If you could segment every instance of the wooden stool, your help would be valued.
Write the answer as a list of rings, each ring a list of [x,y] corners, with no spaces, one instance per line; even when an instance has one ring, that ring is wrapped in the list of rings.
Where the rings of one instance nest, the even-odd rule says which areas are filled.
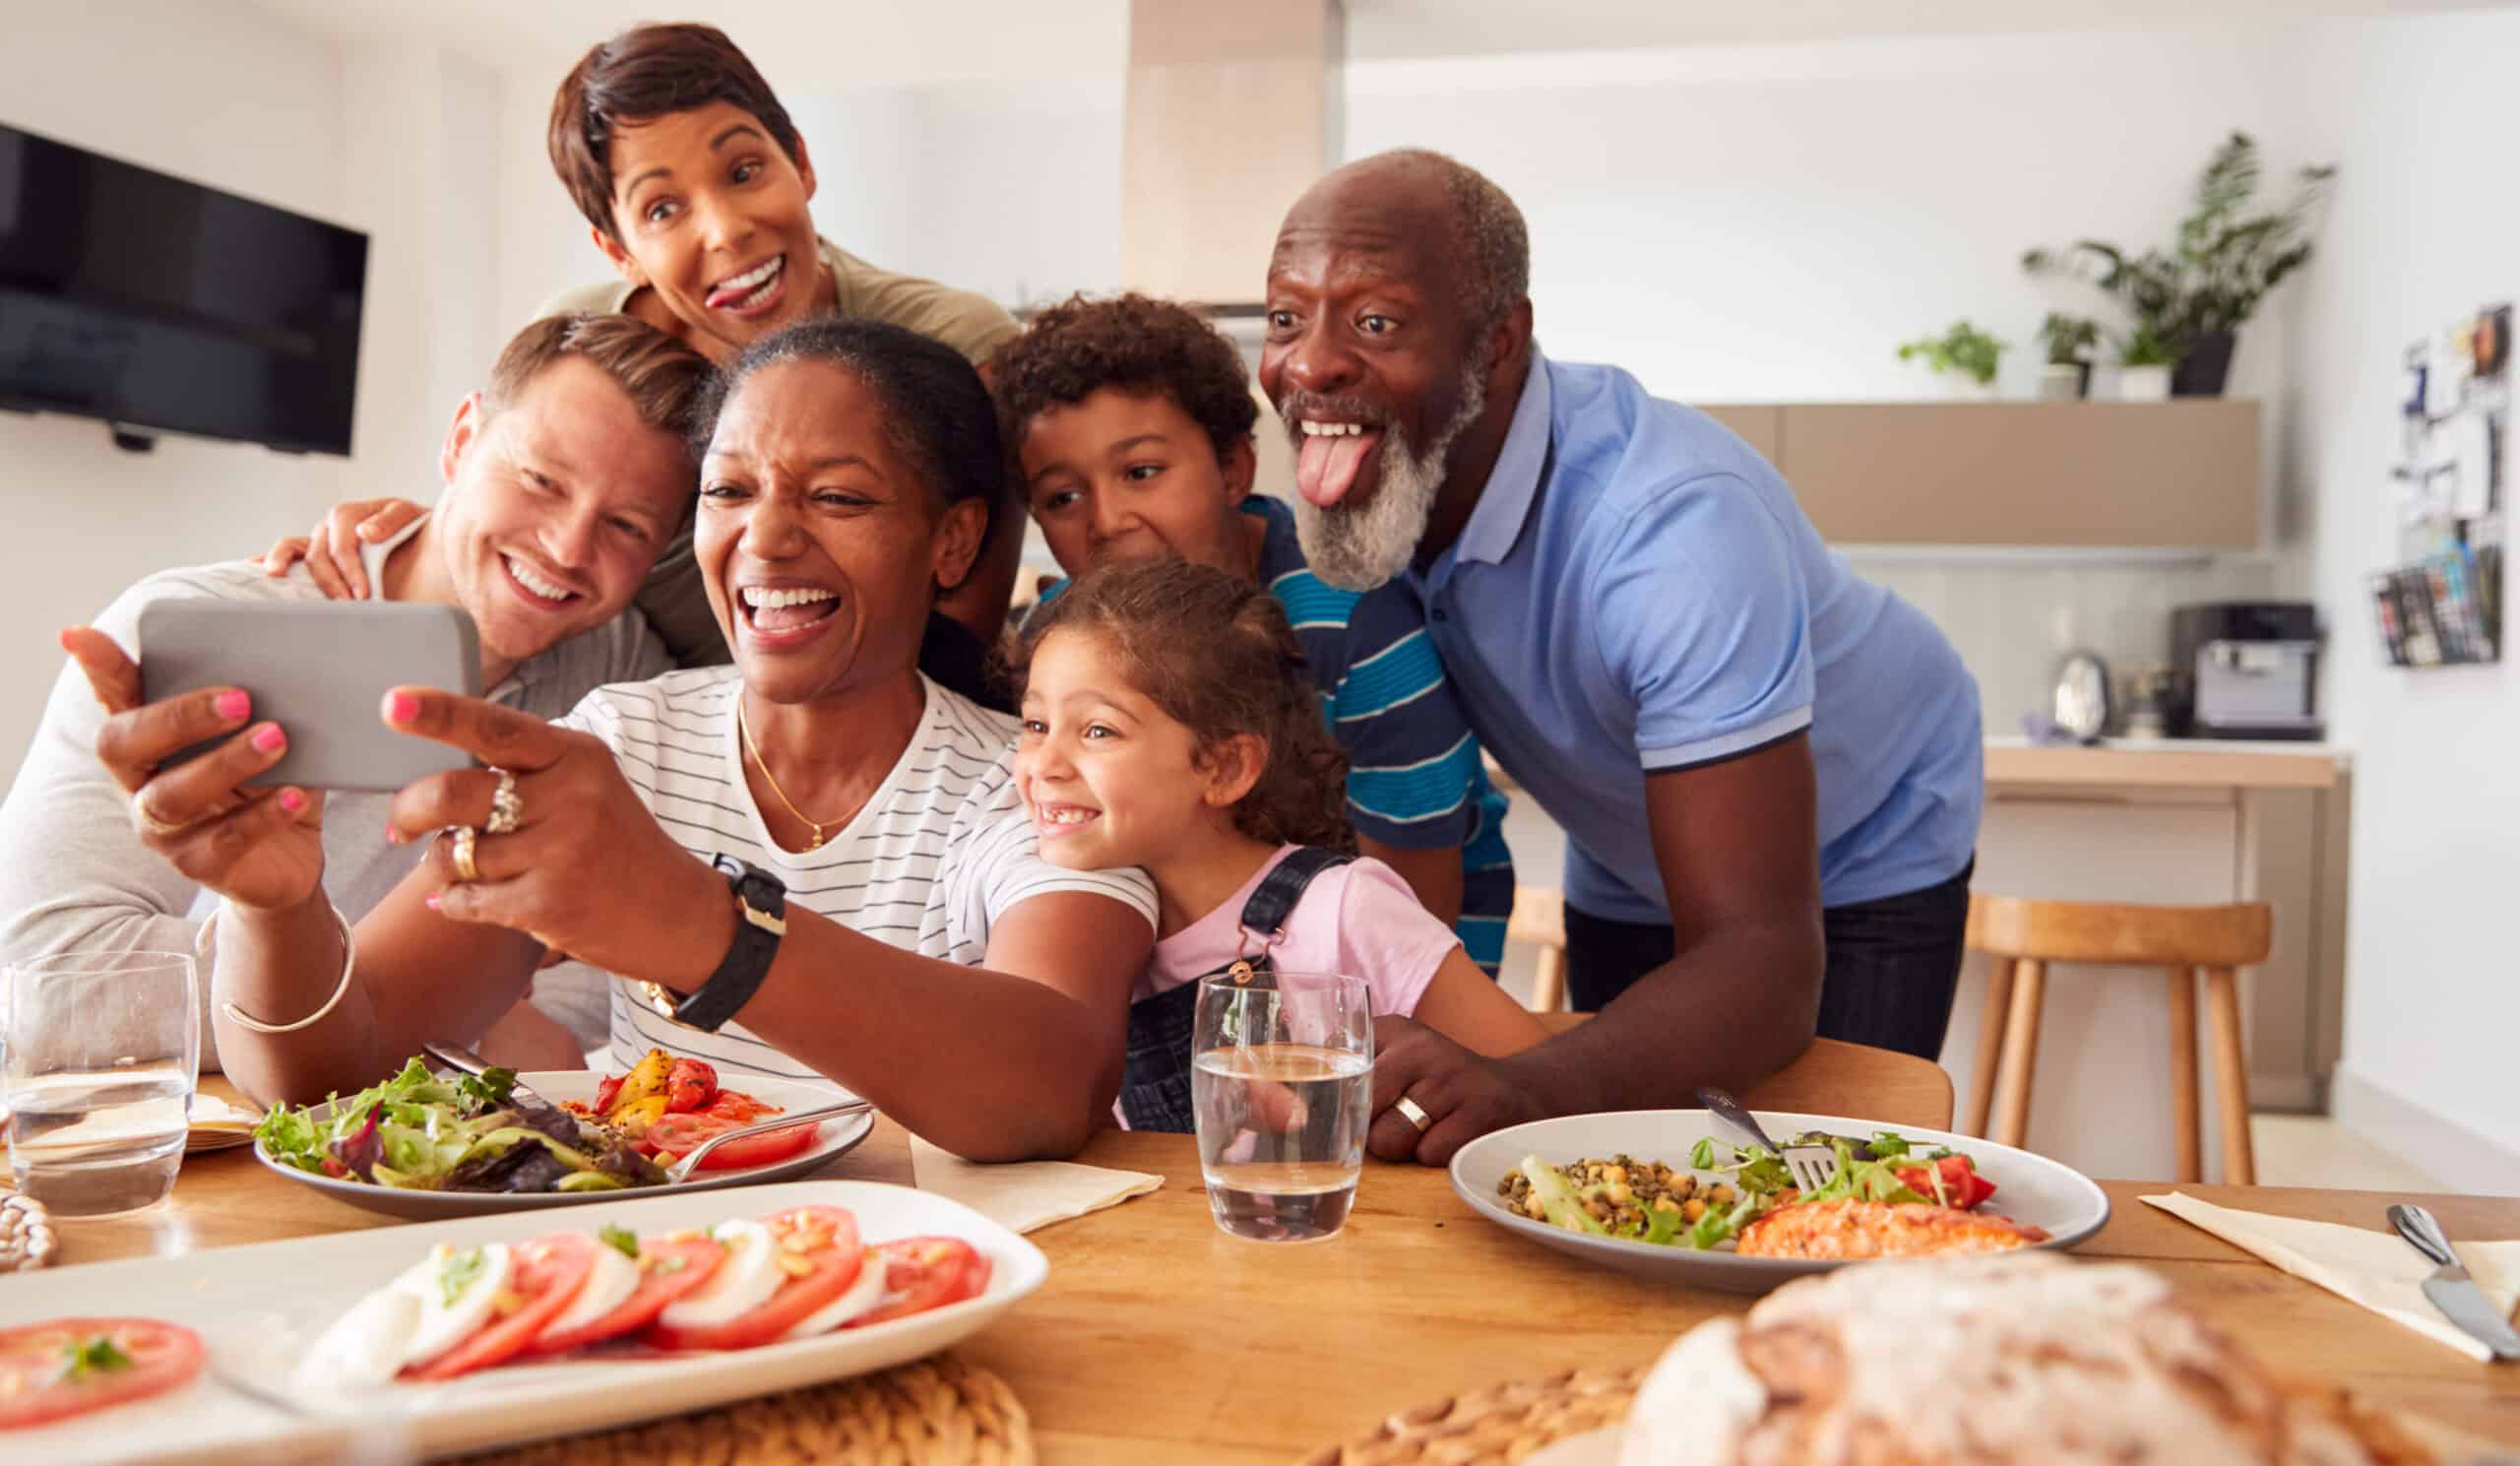
[[[2162,967],[2169,977],[2174,1118],[2180,1181],[2201,1180],[2195,973],[2203,968],[2215,1057],[2226,1181],[2254,1185],[2246,1071],[2236,970],[2263,963],[2271,947],[2271,907],[2261,902],[2201,908],[2047,901],[1973,894],[1967,927],[1967,947],[1989,954],[1989,987],[1982,1026],[1968,1131],[2015,1147],[2024,1145],[2047,969],[2053,962]]]
[[[1555,889],[1518,885],[1507,930],[1508,942],[1530,942],[1538,947],[1532,1010],[1536,1012],[1556,1012],[1566,1008],[1565,960],[1565,937],[1562,893]]]

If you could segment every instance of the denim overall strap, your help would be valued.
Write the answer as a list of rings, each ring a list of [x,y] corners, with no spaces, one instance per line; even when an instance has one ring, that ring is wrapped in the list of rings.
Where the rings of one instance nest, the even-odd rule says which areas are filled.
[[[1191,1090],[1192,1050],[1199,981],[1192,981],[1132,1005],[1123,1080],[1118,1100],[1122,1114],[1133,1130],[1188,1133],[1194,1129]],[[1245,957],[1258,969],[1269,968],[1268,950],[1313,877],[1354,858],[1311,846],[1293,851],[1273,868],[1247,901],[1239,920],[1247,940],[1258,937],[1259,951]]]

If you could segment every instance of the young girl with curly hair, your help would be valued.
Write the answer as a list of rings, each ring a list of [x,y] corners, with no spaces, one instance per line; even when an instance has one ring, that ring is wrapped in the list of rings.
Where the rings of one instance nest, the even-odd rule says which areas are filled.
[[[1279,970],[1361,977],[1375,1016],[1411,1016],[1480,1053],[1502,1054],[1540,1041],[1544,1031],[1472,962],[1452,928],[1425,911],[1404,881],[1382,861],[1357,858],[1345,810],[1345,758],[1325,728],[1289,619],[1266,589],[1214,567],[1171,558],[1113,564],[1085,574],[1033,619],[1019,653],[1023,688],[1015,782],[1033,817],[1043,860],[1073,870],[1140,866],[1157,887],[1158,944],[1132,994],[1129,1053],[1117,1108],[1133,1129],[1190,1129],[1189,1040],[1197,978],[1265,951]]]

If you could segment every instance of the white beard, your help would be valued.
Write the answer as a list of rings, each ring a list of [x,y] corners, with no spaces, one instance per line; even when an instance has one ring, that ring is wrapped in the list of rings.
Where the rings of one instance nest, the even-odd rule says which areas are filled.
[[[1380,480],[1369,501],[1360,507],[1318,507],[1298,493],[1292,499],[1300,545],[1314,574],[1330,585],[1355,592],[1371,591],[1398,577],[1409,567],[1445,478],[1445,464],[1452,447],[1484,408],[1484,384],[1477,371],[1465,371],[1460,405],[1420,453],[1395,422],[1385,428]]]

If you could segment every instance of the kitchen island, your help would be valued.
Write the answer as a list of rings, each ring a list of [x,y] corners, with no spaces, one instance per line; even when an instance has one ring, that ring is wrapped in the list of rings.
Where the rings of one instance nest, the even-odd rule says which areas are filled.
[[[1981,893],[2070,900],[2192,905],[2262,899],[2275,904],[2275,950],[2267,964],[2242,976],[2251,1099],[2259,1110],[2322,1111],[2341,1028],[2351,761],[2346,751],[2325,743],[2116,739],[2097,746],[2034,745],[2021,738],[1990,738],[1985,747],[1987,797],[1974,889]],[[2056,966],[2049,970],[2028,1138],[2029,1146],[2095,1175],[2168,1179],[2174,1169],[2167,979],[2158,971]],[[1941,1058],[1966,1103],[1977,1092],[1976,1050],[1986,989],[1985,962],[1968,962]],[[2205,1129],[2207,1177],[2219,1178],[2219,1146],[2210,1115]],[[2212,1095],[2212,1055],[2200,1054],[2200,1080]]]

